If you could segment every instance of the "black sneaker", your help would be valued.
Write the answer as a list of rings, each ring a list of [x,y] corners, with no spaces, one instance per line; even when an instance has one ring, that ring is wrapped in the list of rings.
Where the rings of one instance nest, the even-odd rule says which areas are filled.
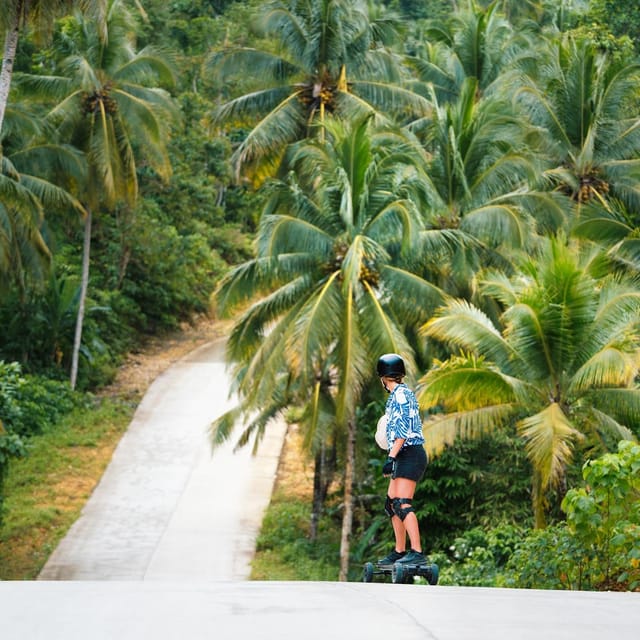
[[[401,558],[395,561],[402,564],[411,565],[424,565],[428,563],[424,555],[420,552],[416,551],[412,549]]]
[[[392,565],[396,562],[406,556],[406,551],[399,552],[394,549],[388,555],[383,558],[379,559],[377,563],[379,565]]]

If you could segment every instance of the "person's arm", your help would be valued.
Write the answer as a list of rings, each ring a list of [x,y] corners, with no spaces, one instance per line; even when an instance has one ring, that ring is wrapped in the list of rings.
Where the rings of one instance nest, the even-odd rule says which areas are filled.
[[[384,476],[387,477],[392,476],[395,470],[396,458],[405,441],[405,438],[396,438],[393,443],[391,450],[389,452],[387,460],[383,467],[382,471]]]
[[[406,438],[396,438],[393,443],[392,447],[389,452],[389,457],[396,458],[398,454],[405,442]]]

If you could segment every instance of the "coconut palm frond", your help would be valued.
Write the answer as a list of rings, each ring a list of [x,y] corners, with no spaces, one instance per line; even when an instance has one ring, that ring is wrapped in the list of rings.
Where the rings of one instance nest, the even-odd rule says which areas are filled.
[[[447,414],[443,416],[437,415],[432,416],[423,423],[425,442],[425,448],[431,457],[437,455],[443,451],[447,445],[451,445],[458,439],[474,439],[490,433],[504,424],[513,416],[514,410],[512,406],[508,404],[488,406],[469,411]]]
[[[400,313],[407,314],[408,318],[413,319],[416,323],[423,322],[434,313],[436,309],[446,303],[449,298],[446,292],[433,283],[406,269],[392,265],[385,265],[381,271],[381,276],[386,288],[394,294],[389,304]]]
[[[315,372],[319,360],[326,356],[326,345],[338,337],[341,331],[342,307],[342,297],[340,293],[340,285],[338,281],[338,272],[334,272],[299,309],[294,327],[288,338],[288,343],[287,347],[289,363],[293,372],[304,380],[308,380]]]
[[[359,302],[361,306],[360,316],[366,319],[366,338],[369,343],[369,353],[399,353],[403,358],[409,376],[414,376],[416,369],[412,352],[405,335],[400,329],[394,318],[388,313],[371,284],[363,282],[364,294]]]
[[[610,416],[623,424],[630,425],[637,425],[640,421],[640,388],[628,388],[600,389],[588,396],[594,407]]]
[[[237,421],[242,417],[243,413],[241,407],[236,407],[223,414],[210,424],[209,430],[210,443],[213,450],[229,440],[235,428]]]
[[[631,429],[617,421],[609,415],[594,408],[592,410],[594,427],[600,435],[605,435],[614,442],[618,442],[622,440],[637,441],[637,437]]]
[[[248,162],[259,162],[262,156],[268,156],[275,151],[282,153],[283,148],[303,135],[307,130],[308,124],[303,111],[298,107],[297,96],[293,95],[281,102],[256,124],[249,134],[234,153],[233,160],[239,165]]]
[[[589,389],[617,386],[625,387],[630,385],[638,371],[638,357],[634,354],[626,353],[614,347],[608,347],[599,351],[583,365],[578,369],[572,378],[569,388],[569,392],[578,393],[584,392]]]
[[[402,111],[410,115],[412,119],[422,118],[431,114],[433,106],[429,100],[409,89],[390,83],[358,80],[352,83],[352,92],[359,96],[374,108],[382,112]]]
[[[448,412],[458,413],[472,409],[499,404],[515,403],[517,398],[513,388],[513,382],[493,366],[482,359],[469,355],[463,355],[450,358],[447,362],[438,364],[424,375],[420,381],[418,396],[421,406],[427,408],[442,407]]]
[[[221,84],[238,77],[246,77],[248,73],[257,78],[270,80],[279,83],[301,75],[302,69],[297,65],[279,55],[251,48],[242,48],[234,50],[215,52],[205,60],[203,67],[205,72],[215,81]]]
[[[499,363],[503,366],[509,367],[509,362],[513,360],[516,353],[506,341],[492,322],[483,312],[464,300],[454,300],[450,302],[422,327],[421,331],[424,335],[435,338],[449,344],[454,349],[475,353],[480,356],[485,356],[489,361]]]
[[[347,421],[353,416],[364,384],[370,377],[371,358],[366,348],[366,342],[360,331],[360,326],[353,291],[348,289],[343,300],[343,307],[340,316],[342,321],[340,345],[336,355],[336,365],[340,373],[340,380],[336,402],[336,420],[338,425],[346,425]]]
[[[289,253],[293,251],[316,255],[319,261],[323,256],[327,256],[333,244],[333,238],[323,229],[306,220],[289,215],[274,214],[264,217],[261,221],[257,242],[262,256],[277,256],[283,253]]]
[[[514,247],[524,247],[531,233],[531,225],[523,215],[521,210],[516,206],[505,204],[488,204],[473,210],[466,212],[461,225],[462,230],[490,245],[503,245],[507,243]]]
[[[576,429],[557,403],[552,403],[538,413],[522,420],[517,425],[518,432],[525,440],[525,448],[532,463],[540,474],[541,488],[545,490],[555,485],[564,475],[564,471],[572,458],[574,441],[583,439],[583,435]]]
[[[114,78],[117,82],[132,83],[139,86],[144,86],[152,82],[167,87],[172,87],[176,81],[176,70],[168,52],[157,50],[150,45],[141,50],[130,60],[121,65],[114,73]]]
[[[23,174],[21,177],[21,183],[38,198],[45,205],[60,210],[71,210],[82,217],[86,216],[86,211],[83,205],[67,191],[47,181],[34,176]]]

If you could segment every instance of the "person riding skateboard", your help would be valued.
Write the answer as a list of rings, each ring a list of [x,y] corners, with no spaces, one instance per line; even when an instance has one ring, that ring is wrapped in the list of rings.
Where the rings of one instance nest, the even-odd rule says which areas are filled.
[[[395,538],[395,547],[388,555],[378,561],[378,565],[388,565],[396,563],[411,565],[427,564],[423,554],[418,520],[412,503],[417,483],[424,474],[427,463],[419,406],[415,394],[403,381],[406,374],[405,363],[399,354],[389,353],[379,357],[376,370],[384,388],[389,394],[385,409],[388,457],[382,468],[383,476],[390,478],[385,505],[385,511],[390,518]],[[409,537],[410,549],[406,551],[407,536]]]

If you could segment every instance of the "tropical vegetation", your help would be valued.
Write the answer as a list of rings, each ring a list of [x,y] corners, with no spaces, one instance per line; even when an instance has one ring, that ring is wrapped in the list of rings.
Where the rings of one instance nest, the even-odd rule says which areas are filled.
[[[315,562],[320,551],[339,579],[357,578],[358,564],[388,544],[387,522],[379,507],[381,455],[370,435],[385,400],[372,367],[381,352],[402,353],[421,402],[431,463],[415,499],[426,526],[428,551],[442,564],[444,582],[534,587],[638,589],[638,492],[633,480],[640,429],[640,189],[640,62],[636,3],[598,0],[333,1],[109,0],[43,2],[11,0],[0,18],[4,49],[0,80],[0,483],[9,479],[28,449],[109,380],[126,353],[151,336],[212,312],[233,319],[227,352],[240,402],[212,426],[213,446],[229,438],[235,423],[244,425],[239,445],[257,444],[275,417],[284,416],[301,433],[303,455],[314,461],[314,487],[307,507],[274,500],[274,509],[296,514],[287,546]],[[554,546],[557,560],[541,573],[535,557],[542,544]],[[278,549],[267,518],[263,545],[272,555]],[[55,412],[43,412],[52,393],[65,399]],[[625,509],[611,508],[612,491]]]

